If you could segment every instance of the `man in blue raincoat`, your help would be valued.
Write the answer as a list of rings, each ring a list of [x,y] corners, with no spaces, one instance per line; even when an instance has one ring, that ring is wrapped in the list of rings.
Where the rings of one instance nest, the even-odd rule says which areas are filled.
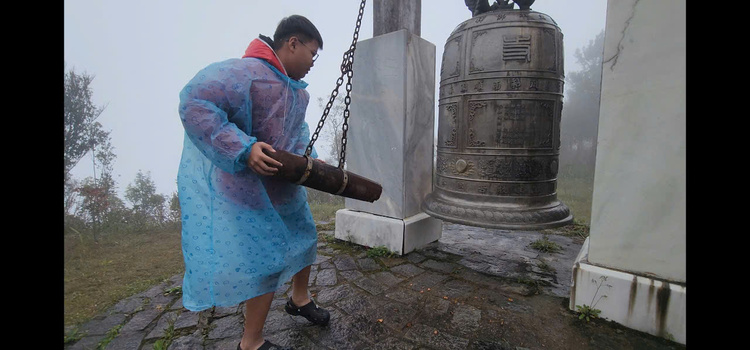
[[[323,41],[316,27],[305,16],[293,15],[280,21],[272,39],[261,35],[250,43],[244,56],[211,64],[197,73],[180,92],[179,114],[185,131],[183,150],[178,173],[178,193],[182,214],[182,249],[186,269],[183,281],[183,306],[189,310],[198,311],[217,306],[234,306],[244,301],[246,309],[243,337],[237,349],[273,349],[279,347],[263,339],[262,331],[275,291],[286,281],[292,280],[292,294],[285,308],[289,314],[303,316],[315,324],[326,325],[330,317],[328,311],[318,307],[308,295],[308,282],[311,264],[316,260],[317,234],[304,187],[271,177],[281,164],[264,154],[264,149],[274,152],[279,149],[302,155],[311,137],[305,118],[309,97],[303,78],[313,65]],[[311,156],[318,158],[314,149]]]

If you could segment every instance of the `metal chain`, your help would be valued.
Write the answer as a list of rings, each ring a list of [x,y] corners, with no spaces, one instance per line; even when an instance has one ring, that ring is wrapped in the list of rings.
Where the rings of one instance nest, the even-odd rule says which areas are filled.
[[[340,87],[343,83],[343,76],[347,75],[346,94],[344,101],[345,107],[343,113],[344,118],[343,125],[342,144],[338,168],[343,169],[345,162],[345,156],[347,137],[349,111],[349,107],[351,100],[350,96],[352,88],[352,83],[354,55],[355,50],[362,18],[364,11],[366,0],[362,0],[360,6],[353,36],[353,40],[349,50],[344,52],[341,67],[341,75],[336,82],[336,86],[332,92],[329,100],[323,112],[323,114],[313,134],[305,152],[305,156],[310,156],[314,142],[316,141],[337,95]]]

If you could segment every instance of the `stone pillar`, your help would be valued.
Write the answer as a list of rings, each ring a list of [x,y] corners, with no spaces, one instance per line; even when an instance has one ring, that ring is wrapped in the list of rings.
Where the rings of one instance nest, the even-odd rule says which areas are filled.
[[[439,239],[442,232],[442,221],[433,218],[422,212],[420,206],[424,198],[432,189],[432,182],[435,105],[435,45],[419,37],[419,15],[420,1],[375,0],[374,38],[358,41],[355,53],[352,98],[347,144],[347,169],[382,184],[383,190],[380,199],[372,203],[345,198],[345,209],[337,211],[335,234],[336,238],[371,247],[384,246],[391,251],[402,255]]]
[[[373,21],[373,37],[404,29],[417,36],[421,35],[421,0],[375,0],[373,3],[374,20]]]
[[[600,296],[605,295],[594,307],[602,311],[600,316],[632,328],[686,344],[686,40],[686,4],[680,0],[610,0],[608,4],[602,70],[601,97],[598,138],[590,233],[573,268],[573,286],[571,290],[570,309],[576,310],[575,305],[592,305]]]

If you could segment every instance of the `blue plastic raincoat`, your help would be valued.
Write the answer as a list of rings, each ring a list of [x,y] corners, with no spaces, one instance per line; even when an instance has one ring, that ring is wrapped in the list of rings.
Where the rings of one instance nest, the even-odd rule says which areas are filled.
[[[307,193],[305,187],[257,174],[246,165],[251,146],[259,140],[270,144],[275,148],[302,155],[309,141],[309,128],[304,119],[309,97],[304,81],[291,79],[265,60],[257,58],[241,58],[214,63],[200,71],[180,92],[179,114],[185,130],[183,151],[178,173],[178,192],[182,215],[182,249],[185,265],[183,285],[183,306],[189,310],[198,311],[215,306],[232,306],[246,300],[275,290],[303,268],[313,263],[316,258],[317,235],[314,221],[307,203]],[[317,159],[317,153],[313,150],[312,156]]]

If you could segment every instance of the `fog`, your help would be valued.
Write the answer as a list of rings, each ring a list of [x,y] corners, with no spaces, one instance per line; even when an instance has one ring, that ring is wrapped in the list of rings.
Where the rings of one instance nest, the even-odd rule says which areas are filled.
[[[324,48],[310,73],[305,78],[311,98],[306,119],[313,130],[323,113],[317,102],[318,98],[327,98],[340,74],[339,68],[343,52],[349,48],[360,1],[221,1],[141,0],[125,1],[69,0],[64,3],[64,57],[66,68],[95,76],[92,86],[94,104],[107,106],[98,121],[109,131],[115,148],[114,176],[120,195],[134,179],[137,171],[149,172],[159,192],[168,196],[177,190],[175,182],[183,140],[183,130],[177,113],[178,93],[197,71],[213,62],[242,55],[249,42],[260,34],[271,36],[279,19],[292,14],[302,14],[316,24],[324,39]],[[531,9],[552,16],[563,32],[566,76],[582,68],[576,62],[575,51],[588,45],[604,28],[606,13],[606,0],[557,1],[537,0]],[[436,46],[436,97],[438,92],[440,65],[445,40],[457,25],[470,18],[471,14],[462,0],[422,0],[421,36]],[[366,4],[359,41],[373,37],[372,0]],[[85,156],[72,171],[73,177],[80,180],[93,174],[91,158]],[[325,139],[315,144],[320,154],[327,154]],[[577,149],[587,149],[594,145],[580,142]],[[367,82],[357,81],[355,72],[354,85]]]

